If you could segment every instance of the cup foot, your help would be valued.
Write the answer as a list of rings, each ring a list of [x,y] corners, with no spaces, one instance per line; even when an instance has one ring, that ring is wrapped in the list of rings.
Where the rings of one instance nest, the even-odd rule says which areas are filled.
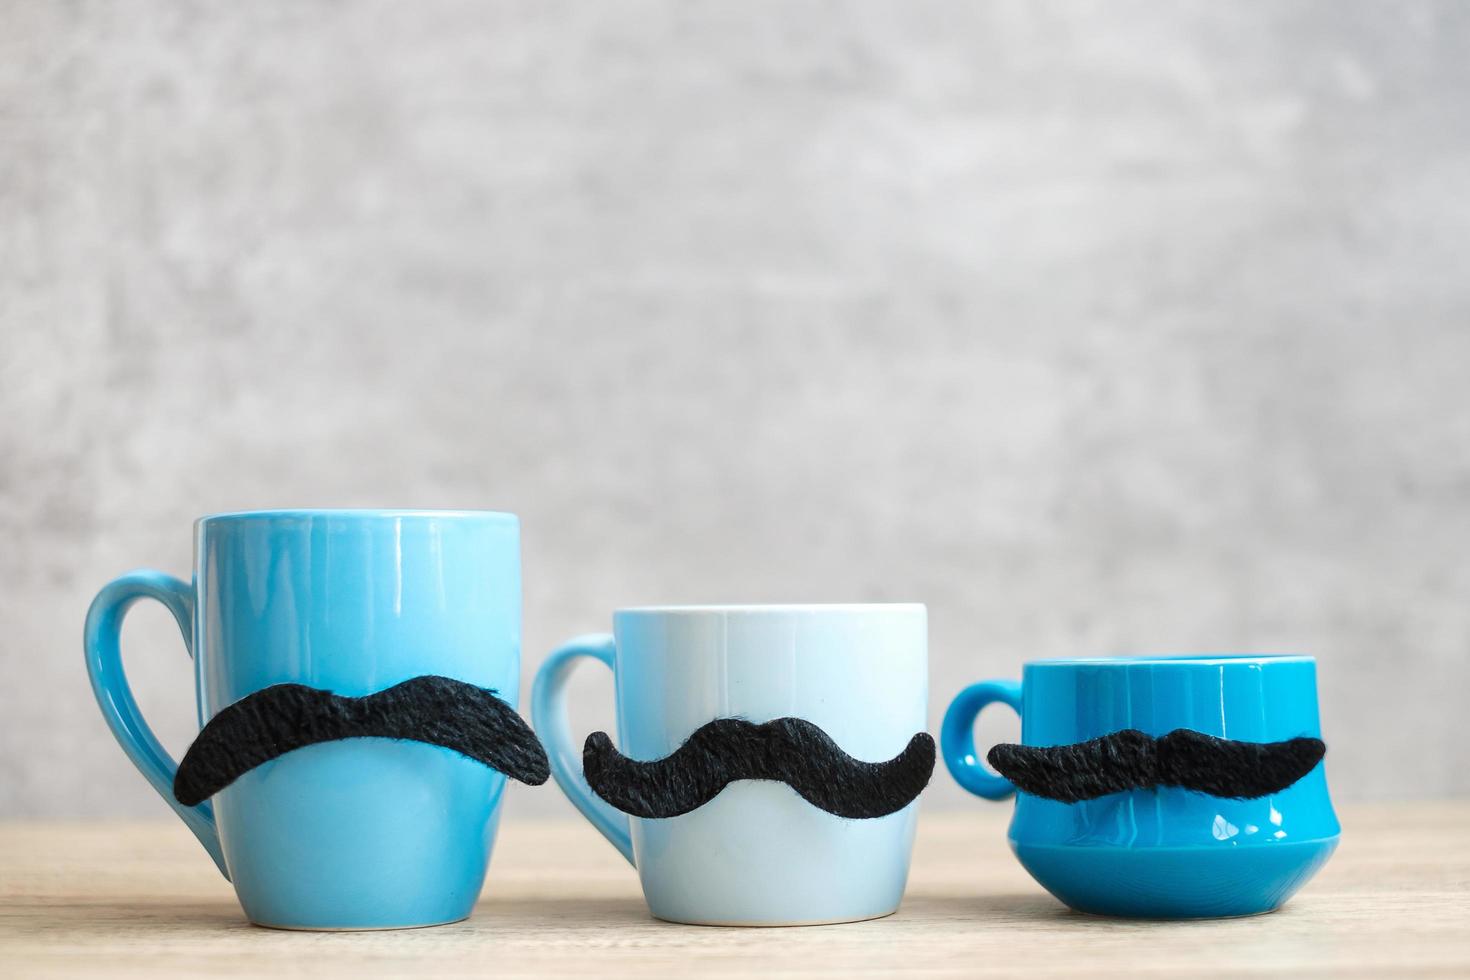
[[[307,932],[358,932],[393,931],[432,928],[464,921],[468,919],[467,915],[440,921],[424,923],[340,926],[326,925],[295,925],[249,920],[254,926],[273,930]]]
[[[1339,842],[1336,836],[1319,840],[1217,848],[1131,848],[1011,844],[1024,868],[1051,893],[1076,911],[1117,917],[1154,919],[1231,918],[1269,913],[1280,907],[1324,865]]]
[[[654,918],[673,924],[733,928],[787,928],[832,925],[880,919],[894,914],[898,909],[895,907],[881,912],[823,918],[791,920],[756,921],[748,920],[723,920],[716,918],[683,917],[665,913],[652,912]]]

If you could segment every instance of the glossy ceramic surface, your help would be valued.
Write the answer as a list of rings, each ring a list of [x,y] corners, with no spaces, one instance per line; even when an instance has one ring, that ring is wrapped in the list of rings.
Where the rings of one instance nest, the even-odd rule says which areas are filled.
[[[506,777],[440,746],[380,739],[354,739],[308,746],[255,768],[200,807],[184,808],[171,795],[175,765],[148,729],[121,673],[117,637],[123,612],[140,597],[158,598],[175,614],[194,660],[201,726],[220,709],[261,688],[290,681],[357,697],[423,674],[441,674],[493,689],[513,706],[518,695],[520,615],[519,530],[513,515],[478,512],[352,511],[281,511],[212,516],[197,521],[193,585],[153,572],[131,572],[105,587],[91,606],[86,629],[86,654],[98,703],[124,750],[231,878],[247,916],[259,924],[293,928],[352,929],[429,925],[467,917],[479,893],[493,843]]]
[[[1164,918],[1250,915],[1275,909],[1322,867],[1336,845],[1340,830],[1330,800],[1322,764],[1282,792],[1251,800],[1223,799],[1178,788],[1138,790],[1070,804],[1019,793],[1009,836],[1020,861],[1043,886],[1075,909],[1106,914]],[[1185,657],[1171,658],[1034,662],[1024,668],[1022,684],[996,680],[973,686],[956,697],[945,717],[941,735],[943,757],[955,779],[975,794],[997,800],[1015,791],[1008,781],[982,767],[971,733],[976,715],[990,702],[1008,703],[1021,713],[1023,744],[1044,746],[1074,743],[1131,727],[1158,736],[1180,727],[1240,741],[1267,742],[1320,734],[1314,660],[1307,657]]]
[[[902,751],[914,734],[925,730],[927,694],[927,625],[921,605],[678,607],[618,611],[614,618],[615,636],[581,637],[554,653],[538,672],[532,702],[534,724],[547,749],[556,780],[572,801],[637,868],[651,913],[666,920],[706,924],[783,925],[849,921],[886,915],[897,909],[905,888],[918,802],[891,816],[868,820],[841,819],[812,806],[783,783],[738,781],[693,813],[667,819],[630,819],[593,795],[581,771],[582,728],[573,736],[566,716],[563,687],[577,659],[588,656],[609,666],[615,674],[618,746],[623,753],[644,761],[668,756],[698,727],[716,718],[741,717],[758,723],[789,715],[820,725],[848,754],[867,761],[888,760]]]

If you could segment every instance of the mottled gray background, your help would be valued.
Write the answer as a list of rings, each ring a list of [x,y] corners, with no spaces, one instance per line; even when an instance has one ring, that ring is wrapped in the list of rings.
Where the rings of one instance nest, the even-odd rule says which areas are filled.
[[[112,742],[89,695],[78,641],[87,601],[110,576],[140,564],[188,574],[191,519],[218,509],[302,505],[493,507],[524,517],[526,674],[567,634],[604,627],[619,604],[705,600],[924,600],[931,610],[933,721],[958,687],[1034,657],[1185,650],[1304,651],[1318,655],[1332,780],[1339,798],[1446,796],[1470,792],[1464,713],[1470,681],[1470,7],[1457,3],[517,3],[64,3],[0,1],[0,816],[160,815],[165,811]],[[124,633],[139,698],[177,752],[193,735],[189,666],[166,613],[137,610]],[[576,681],[581,726],[607,724],[610,683],[590,670]],[[566,811],[551,787],[512,793],[516,811]],[[969,805],[941,775],[928,806]],[[1013,719],[986,719],[986,738],[1014,733]]]

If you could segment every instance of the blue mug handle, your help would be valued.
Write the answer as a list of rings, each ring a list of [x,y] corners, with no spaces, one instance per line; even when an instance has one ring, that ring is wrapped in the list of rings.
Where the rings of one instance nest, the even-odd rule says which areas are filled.
[[[122,667],[119,638],[124,616],[130,607],[142,598],[152,598],[168,608],[181,630],[187,651],[192,658],[195,593],[191,586],[171,576],[152,570],[135,570],[112,580],[98,592],[88,611],[84,631],[84,651],[93,691],[105,720],[127,756],[200,841],[227,880],[229,879],[211,806],[207,801],[191,808],[181,804],[173,797],[173,782],[178,767],[146,723],[132,693]]]
[[[610,634],[593,634],[575,638],[552,653],[538,670],[533,687],[531,705],[533,726],[546,748],[552,774],[564,793],[590,823],[608,839],[631,864],[635,863],[632,845],[629,818],[594,794],[583,773],[580,748],[573,742],[565,703],[566,685],[579,658],[587,657],[599,661],[615,672],[615,640]]]
[[[1000,702],[1007,704],[1020,715],[1022,711],[1022,686],[1020,682],[996,679],[974,684],[964,689],[952,702],[945,713],[941,730],[941,752],[947,768],[957,783],[972,794],[991,800],[1003,800],[1015,793],[1015,786],[1007,779],[990,771],[977,756],[974,740],[973,726],[980,712],[991,703]]]

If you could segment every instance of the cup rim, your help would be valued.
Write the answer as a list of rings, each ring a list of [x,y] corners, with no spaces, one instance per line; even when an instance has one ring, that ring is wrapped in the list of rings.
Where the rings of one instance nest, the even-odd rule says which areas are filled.
[[[395,519],[476,520],[517,524],[519,520],[515,514],[507,512],[457,509],[438,510],[434,509],[364,508],[282,508],[217,512],[198,517],[194,523],[196,527],[218,523],[246,522],[259,520],[274,521],[325,519],[356,521]]]
[[[679,604],[638,606],[618,608],[614,613],[614,617],[631,616],[757,615],[828,614],[832,613],[927,612],[925,604],[914,602],[895,602],[891,603],[789,603],[749,604]]]
[[[1061,658],[1030,661],[1024,664],[1024,669],[1086,666],[1097,667],[1166,666],[1188,666],[1221,667],[1232,665],[1262,665],[1281,663],[1315,663],[1315,656],[1287,653],[1256,653],[1242,654],[1192,653],[1188,654],[1165,654],[1087,658]]]

